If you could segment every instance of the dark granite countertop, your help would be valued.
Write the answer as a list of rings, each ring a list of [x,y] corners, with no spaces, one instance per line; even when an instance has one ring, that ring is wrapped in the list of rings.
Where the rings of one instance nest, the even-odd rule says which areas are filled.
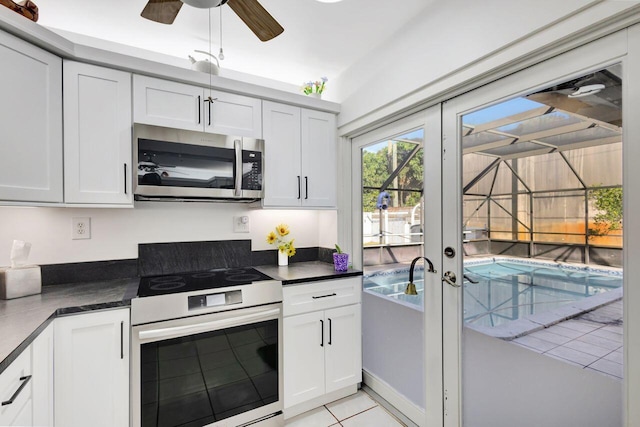
[[[127,290],[137,286],[139,278],[57,285],[43,286],[41,294],[9,300],[0,300],[0,374],[22,352],[55,317],[81,312],[121,307],[130,305],[130,298],[127,294]]]
[[[136,295],[139,278],[135,278],[97,281],[43,286],[41,294],[9,300],[0,300],[0,374],[54,319],[64,315],[88,311],[116,308],[130,305],[130,299]],[[332,263],[317,261],[293,263],[286,267],[280,267],[273,265],[265,265],[255,268],[287,285],[346,277],[361,276],[363,271],[351,269],[345,272],[336,272]]]
[[[285,267],[280,267],[273,265],[266,265],[255,267],[260,271],[278,280],[282,281],[283,285],[287,285],[317,281],[335,279],[347,277],[359,276],[363,275],[362,271],[350,268],[345,272],[335,272],[333,264],[320,261],[304,262],[292,263]]]

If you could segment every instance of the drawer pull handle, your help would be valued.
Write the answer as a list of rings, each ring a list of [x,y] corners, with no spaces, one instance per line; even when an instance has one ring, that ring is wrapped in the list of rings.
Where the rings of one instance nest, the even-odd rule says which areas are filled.
[[[325,295],[317,296],[312,296],[312,299],[317,299],[329,297],[335,296],[338,295],[334,292],[335,293]]]
[[[11,397],[8,401],[3,401],[1,405],[3,406],[12,404],[30,380],[32,376],[30,375],[26,375],[28,376],[23,376],[19,378],[22,382],[18,389],[16,391]]]

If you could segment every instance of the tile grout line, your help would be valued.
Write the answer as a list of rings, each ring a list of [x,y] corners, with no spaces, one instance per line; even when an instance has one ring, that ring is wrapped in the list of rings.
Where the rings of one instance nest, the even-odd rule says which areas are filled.
[[[376,405],[372,407],[354,414],[347,417],[342,420],[339,420],[339,422],[342,426],[341,422],[346,420],[362,414],[370,410],[374,409],[379,406],[376,402]],[[335,418],[335,415],[334,416]]]

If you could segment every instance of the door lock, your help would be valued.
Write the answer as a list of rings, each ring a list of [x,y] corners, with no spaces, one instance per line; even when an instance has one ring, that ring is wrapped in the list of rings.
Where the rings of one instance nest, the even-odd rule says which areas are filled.
[[[449,258],[451,258],[455,257],[456,252],[455,251],[452,247],[446,247],[444,250],[444,255]]]
[[[443,281],[447,283],[453,287],[460,287],[461,285],[457,283],[457,279],[456,274],[450,271],[446,271],[448,272],[445,272],[442,278]]]

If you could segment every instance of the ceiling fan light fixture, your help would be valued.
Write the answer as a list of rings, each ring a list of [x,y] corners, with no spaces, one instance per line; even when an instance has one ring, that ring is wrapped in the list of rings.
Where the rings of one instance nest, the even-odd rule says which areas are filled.
[[[182,0],[182,2],[193,7],[200,8],[211,8],[220,6],[226,3],[228,1],[226,0]]]
[[[595,94],[605,89],[605,84],[590,84],[592,85],[587,85],[577,88],[575,91],[568,95],[569,98],[578,98],[587,96]]]

